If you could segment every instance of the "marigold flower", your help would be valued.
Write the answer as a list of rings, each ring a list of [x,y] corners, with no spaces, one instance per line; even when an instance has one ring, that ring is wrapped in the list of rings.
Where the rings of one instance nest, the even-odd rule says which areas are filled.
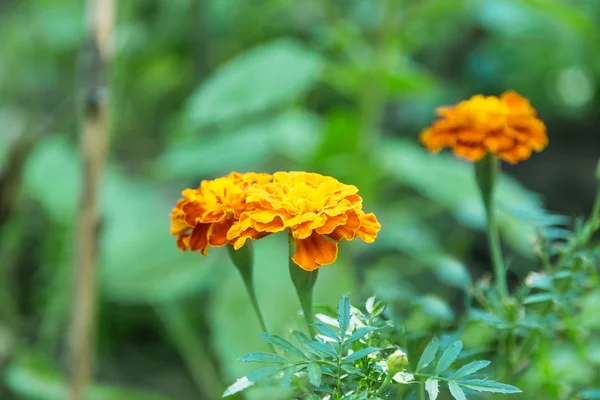
[[[513,164],[529,158],[533,151],[542,151],[548,143],[545,124],[536,116],[536,110],[532,107],[527,99],[512,91],[507,91],[499,97],[476,95],[453,106],[439,108],[436,113],[441,117],[429,127],[422,131],[420,138],[421,142],[430,150],[437,153],[444,148],[452,148],[456,156],[472,161],[480,161],[487,153],[495,154],[501,159]]]
[[[271,180],[272,176],[268,174],[249,173],[243,174],[233,172],[227,176],[212,180],[204,180],[197,189],[185,189],[182,193],[183,198],[179,200],[171,213],[171,235],[177,236],[177,246],[182,250],[202,251],[203,256],[207,254],[209,246],[219,247],[229,243],[227,232],[239,218],[242,213],[250,209],[251,205],[246,202],[247,190],[254,184],[262,184]]]
[[[365,214],[362,210],[362,198],[357,194],[358,190],[355,186],[343,184],[333,178],[314,173],[300,172],[278,172],[273,175],[273,181],[264,184],[252,186],[248,191],[247,202],[252,205],[251,210],[242,213],[238,222],[229,230],[228,237],[237,249],[244,245],[247,239],[254,239],[287,229],[295,242],[295,254],[291,257],[295,263],[305,270],[312,271],[324,265],[332,264],[337,259],[338,243],[342,238],[349,240],[359,237],[365,242],[372,243],[381,227],[374,214]]]

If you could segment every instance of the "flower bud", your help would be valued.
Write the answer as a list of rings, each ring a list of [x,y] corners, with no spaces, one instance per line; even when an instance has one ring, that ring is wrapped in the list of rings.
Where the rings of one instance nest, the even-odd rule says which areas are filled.
[[[401,350],[397,350],[388,357],[387,361],[387,365],[389,370],[389,374],[394,375],[399,372],[405,369],[408,364],[407,354]]]

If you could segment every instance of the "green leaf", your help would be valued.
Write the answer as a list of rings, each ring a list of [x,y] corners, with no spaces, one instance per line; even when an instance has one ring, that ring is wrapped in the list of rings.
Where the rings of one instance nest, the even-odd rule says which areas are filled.
[[[281,385],[282,389],[288,391],[291,386],[296,370],[296,366],[292,365],[290,366],[284,370],[284,373],[281,381]]]
[[[418,363],[417,372],[428,366],[432,362],[436,355],[440,345],[438,337],[434,337],[426,347]]]
[[[461,341],[456,341],[446,348],[439,361],[436,370],[436,374],[438,375],[442,372],[446,370],[457,358],[461,351],[463,346]]]
[[[273,334],[264,332],[259,335],[265,341],[281,348],[286,352],[297,356],[304,359],[307,359],[306,355],[302,351],[296,347],[291,343],[285,339],[278,335]]]
[[[430,376],[425,383],[425,388],[429,395],[429,400],[436,400],[439,394],[439,382],[438,380],[431,377]]]
[[[255,352],[246,354],[238,359],[238,361],[247,362],[253,362],[274,363],[290,363],[287,359],[275,354],[262,352]]]
[[[539,293],[528,296],[524,299],[523,304],[532,304],[546,302],[553,301],[555,297],[553,293]]]
[[[466,400],[466,397],[463,391],[458,385],[455,381],[449,381],[448,384],[451,395],[457,400]]]
[[[493,381],[489,380],[479,379],[475,379],[471,380],[467,380],[457,381],[460,385],[475,391],[483,392],[500,393],[509,394],[514,393],[518,393],[522,392],[520,389],[514,386]]]
[[[472,374],[490,365],[492,361],[482,360],[477,360],[479,361],[474,361],[460,368],[455,374],[453,378],[455,380],[459,379]]]
[[[324,335],[338,342],[340,341],[340,338],[337,333],[330,328],[326,325],[324,324],[318,323],[313,325]]]
[[[278,39],[255,47],[238,56],[221,67],[195,91],[188,102],[187,113],[189,119],[197,128],[249,116],[253,114],[260,113],[289,101],[307,91],[318,78],[322,69],[323,63],[319,55],[305,48],[296,41],[288,39]]]
[[[175,177],[195,180],[199,176],[216,176],[228,173],[233,170],[244,171],[255,169],[257,165],[267,160],[282,157],[303,163],[310,158],[320,140],[322,125],[320,118],[314,113],[303,110],[290,110],[275,116],[271,116],[233,129],[211,132],[197,137],[171,142],[158,160],[156,173],[163,178],[167,179]],[[202,159],[203,163],[198,163],[197,159]],[[236,145],[232,146],[233,141]]]
[[[370,354],[376,352],[383,350],[382,348],[369,347],[367,348],[361,349],[351,354],[344,358],[343,362],[353,362]]]
[[[345,336],[349,326],[350,320],[350,301],[347,295],[345,295],[340,299],[337,312],[338,316],[338,320],[340,329],[340,335],[343,339]]]
[[[334,357],[337,357],[338,355],[337,353],[330,345],[322,343],[315,341],[310,341],[309,345],[321,353]]]
[[[287,368],[285,367],[265,367],[267,368],[260,369],[244,377],[239,379],[233,384],[227,388],[222,397],[227,397],[246,389],[254,385],[255,384],[268,379],[272,377]]]
[[[378,328],[376,327],[368,326],[359,329],[350,336],[345,340],[344,344],[350,344],[358,340],[359,340],[369,333],[378,330]]]
[[[292,334],[296,339],[302,346],[303,348],[312,354],[320,357],[324,356],[319,352],[319,350],[312,346],[312,342],[304,333],[297,331],[293,331]]]
[[[317,363],[313,362],[309,362],[307,366],[308,375],[309,377],[309,381],[313,386],[318,387],[321,385],[321,380],[322,374],[321,369]]]

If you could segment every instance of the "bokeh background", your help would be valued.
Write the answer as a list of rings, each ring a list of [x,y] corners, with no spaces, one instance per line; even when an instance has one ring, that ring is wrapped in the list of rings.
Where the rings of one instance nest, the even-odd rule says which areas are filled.
[[[517,166],[506,166],[499,194],[502,207],[500,222],[514,283],[538,266],[530,246],[533,233],[524,215],[542,207],[568,215],[583,215],[589,210],[595,191],[594,170],[600,150],[600,0],[139,0],[118,2],[110,82],[111,150],[103,184],[99,283],[100,290],[95,399],[217,399],[225,386],[254,367],[235,362],[245,352],[266,350],[243,286],[223,249],[211,249],[208,256],[179,252],[169,234],[168,214],[183,189],[232,171],[306,170],[324,173],[360,187],[366,210],[377,213],[383,227],[374,245],[344,242],[337,263],[321,270],[316,290],[317,302],[331,307],[346,292],[358,303],[374,293],[390,304],[389,314],[416,336],[452,325],[463,309],[464,292],[474,279],[486,279],[490,272],[482,229],[485,217],[472,178],[472,166],[447,154],[428,155],[417,142],[418,132],[433,120],[436,106],[454,103],[477,93],[498,94],[512,88],[530,99],[548,126],[550,147]],[[81,161],[76,142],[79,128],[77,58],[85,37],[84,4],[70,0],[0,0],[0,399],[62,400],[66,389],[66,336],[72,302],[76,214],[82,185]],[[256,280],[260,301],[274,333],[303,328],[288,273],[285,234],[256,242]],[[583,385],[596,383],[598,366],[575,365],[568,349],[534,378],[540,383],[556,384],[557,375]],[[462,337],[468,347],[482,347],[491,336],[475,329]],[[243,396],[249,399],[281,398],[277,392],[258,389]],[[600,343],[593,342],[596,360],[600,364]]]

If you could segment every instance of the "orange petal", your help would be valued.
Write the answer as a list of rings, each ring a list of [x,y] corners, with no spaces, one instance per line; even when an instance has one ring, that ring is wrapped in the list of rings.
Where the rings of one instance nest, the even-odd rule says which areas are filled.
[[[321,266],[331,264],[337,259],[338,247],[336,242],[329,241],[314,231],[312,235],[305,239],[296,239],[295,244],[296,250],[292,258],[295,263],[303,269],[307,271],[313,271]]]
[[[368,243],[372,243],[376,238],[378,231],[382,228],[376,217],[372,212],[368,214],[364,214],[360,216],[361,225],[356,231],[356,235],[361,238],[364,242]]]
[[[355,210],[349,210],[346,214],[347,219],[345,224],[341,225],[335,228],[328,236],[333,239],[337,241],[341,240],[343,237],[347,240],[353,240],[356,236],[356,230],[360,227],[361,223],[358,215]]]
[[[485,156],[486,152],[485,148],[481,145],[476,145],[468,144],[460,142],[457,142],[454,148],[454,153],[458,156],[474,162],[481,160]]]
[[[201,251],[203,255],[207,255],[208,245],[208,231],[210,227],[210,224],[197,224],[192,231],[190,235],[189,246],[192,251]]]
[[[228,232],[234,223],[234,219],[227,219],[217,223],[212,224],[208,232],[208,241],[209,245],[214,246],[222,246],[228,243],[229,241],[227,237]]]
[[[332,233],[335,228],[346,223],[348,219],[348,216],[344,214],[344,215],[329,216],[325,222],[325,224],[317,229],[317,233],[322,234],[328,234]]]

